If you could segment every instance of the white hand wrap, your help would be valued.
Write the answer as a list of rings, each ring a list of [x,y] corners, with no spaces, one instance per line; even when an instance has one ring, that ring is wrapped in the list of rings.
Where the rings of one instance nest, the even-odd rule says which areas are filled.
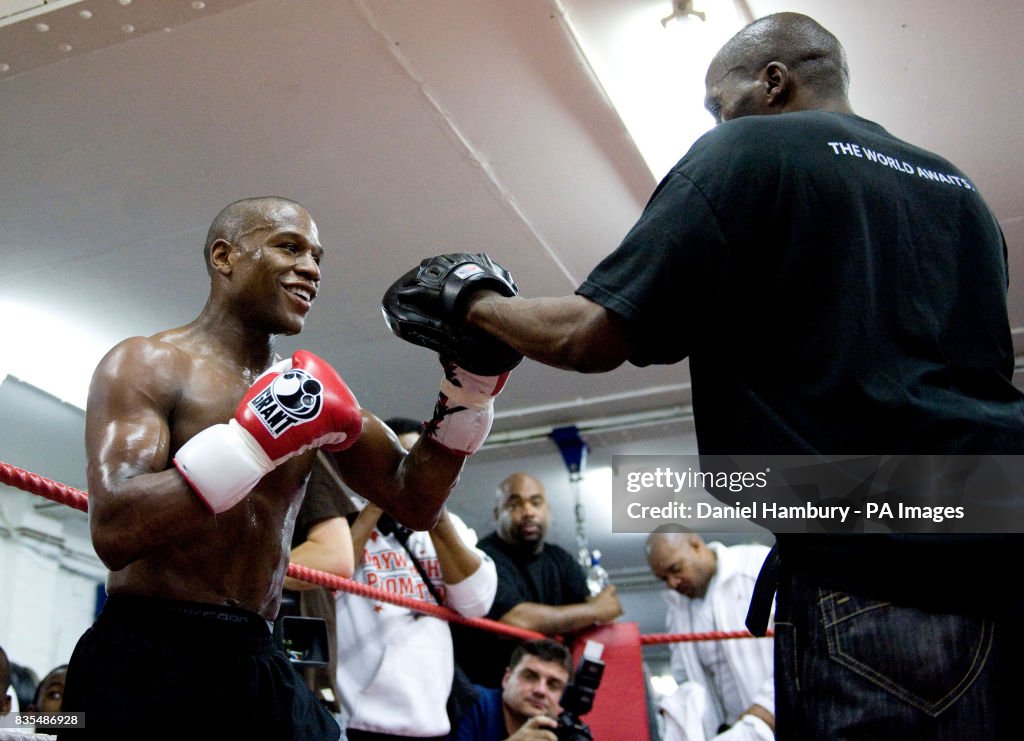
[[[427,426],[427,434],[453,452],[469,456],[481,447],[489,432],[493,419],[493,400],[502,389],[508,376],[507,372],[497,376],[479,376],[449,363],[446,368],[433,418]]]

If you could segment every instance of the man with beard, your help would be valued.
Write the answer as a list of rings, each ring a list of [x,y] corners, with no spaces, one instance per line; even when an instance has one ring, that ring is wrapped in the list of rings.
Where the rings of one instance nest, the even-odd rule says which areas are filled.
[[[623,613],[613,585],[609,585],[596,595],[589,597],[584,572],[573,556],[564,549],[544,540],[550,525],[550,513],[542,482],[529,474],[518,472],[507,477],[497,488],[495,509],[496,531],[481,540],[477,545],[495,561],[498,577],[497,593],[488,617],[513,626],[550,635],[570,634],[591,626],[612,621]],[[474,683],[489,687],[498,687],[516,642],[474,629],[465,629],[459,628],[456,634],[456,660]]]

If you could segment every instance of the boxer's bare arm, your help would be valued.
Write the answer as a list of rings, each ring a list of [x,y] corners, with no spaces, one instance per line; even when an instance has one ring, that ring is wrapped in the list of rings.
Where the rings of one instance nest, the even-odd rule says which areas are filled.
[[[454,453],[424,434],[407,454],[394,434],[373,414],[363,411],[363,431],[357,442],[345,451],[334,454],[345,483],[363,497],[379,506],[401,523],[415,530],[429,530],[437,522],[441,509],[458,480],[466,457]]]
[[[96,553],[111,570],[119,570],[153,549],[172,542],[211,516],[173,465],[168,469],[171,452],[170,416],[182,385],[183,368],[175,353],[139,337],[121,343],[103,359],[95,372],[90,390],[86,422],[90,525]]]
[[[562,369],[584,372],[605,372],[620,366],[631,355],[631,346],[625,322],[609,310],[579,295],[551,298],[505,298],[492,291],[480,291],[471,298],[467,308],[466,321],[492,334],[533,360]]]

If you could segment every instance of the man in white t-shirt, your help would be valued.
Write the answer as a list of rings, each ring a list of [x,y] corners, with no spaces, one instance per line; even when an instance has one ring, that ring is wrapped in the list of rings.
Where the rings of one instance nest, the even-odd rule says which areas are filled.
[[[446,621],[402,607],[339,591],[336,602],[337,688],[348,741],[377,741],[383,739],[443,739],[451,729],[446,706],[453,683],[455,669],[451,631]],[[321,543],[322,548],[347,547],[354,553],[356,568],[352,579],[390,593],[444,605],[468,617],[482,617],[489,611],[498,585],[494,562],[476,547],[477,536],[460,518],[444,509],[436,526],[425,532],[412,531],[400,525],[373,503],[367,503],[351,525],[351,545],[338,538],[335,543]],[[394,417],[385,421],[406,448],[412,447],[422,430],[420,422]],[[304,554],[293,549],[292,560],[302,563]],[[328,495],[313,492],[307,498]],[[311,499],[303,505],[317,507]]]

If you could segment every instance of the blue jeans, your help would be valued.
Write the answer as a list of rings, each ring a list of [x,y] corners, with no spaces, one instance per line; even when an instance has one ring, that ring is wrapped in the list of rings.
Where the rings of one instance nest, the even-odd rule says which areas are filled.
[[[1021,692],[1019,641],[1008,633],[1021,627],[978,617],[934,613],[819,587],[805,578],[788,574],[779,579],[775,631],[775,662],[777,738],[783,741],[835,741],[854,739],[869,741],[966,741],[1024,737],[1024,696]],[[1020,719],[1013,734],[1001,728],[1008,709]],[[1014,703],[1007,708],[1005,697],[1009,696]]]

